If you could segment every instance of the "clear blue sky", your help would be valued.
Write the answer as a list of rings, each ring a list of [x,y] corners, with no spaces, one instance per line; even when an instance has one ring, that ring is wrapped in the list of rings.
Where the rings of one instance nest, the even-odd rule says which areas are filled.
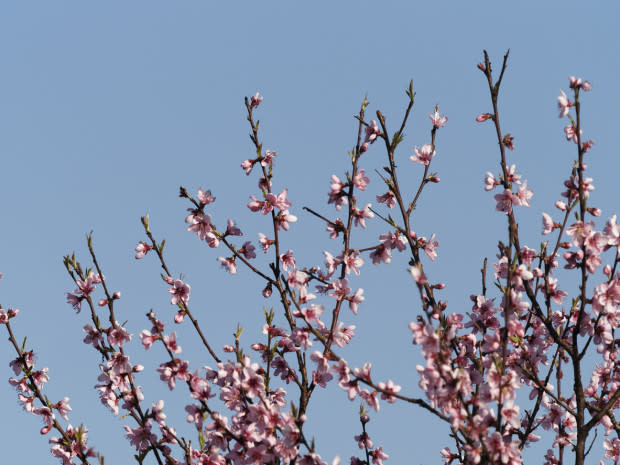
[[[277,151],[275,184],[288,189],[293,211],[300,219],[286,239],[304,265],[322,264],[322,250],[336,250],[323,231],[323,225],[300,208],[305,205],[332,216],[334,207],[326,205],[330,174],[342,176],[355,136],[354,114],[367,93],[371,112],[381,109],[393,129],[406,103],[404,89],[411,78],[417,93],[415,109],[399,157],[413,187],[421,173],[408,160],[414,146],[429,142],[429,114],[437,103],[450,120],[438,134],[435,168],[443,180],[424,195],[414,229],[428,237],[435,232],[440,243],[438,261],[427,269],[433,278],[448,283],[444,295],[453,311],[470,311],[469,295],[480,292],[479,269],[484,256],[495,257],[497,240],[505,238],[504,215],[495,212],[492,195],[483,191],[483,173],[497,170],[498,160],[491,126],[475,123],[476,114],[490,110],[486,84],[476,66],[486,48],[497,68],[505,50],[512,49],[502,93],[503,127],[515,136],[513,159],[535,193],[530,210],[519,209],[525,243],[535,248],[540,241],[541,211],[551,211],[574,156],[573,146],[565,142],[555,103],[560,89],[567,89],[569,74],[590,80],[594,89],[583,98],[585,136],[596,141],[590,160],[595,186],[593,201],[607,218],[619,206],[617,141],[620,64],[617,2],[378,1],[338,2],[65,2],[5,2],[0,9],[0,164],[0,217],[3,221],[0,249],[0,303],[23,311],[13,327],[38,354],[38,365],[49,367],[51,380],[46,391],[52,400],[70,397],[72,423],[88,425],[91,444],[107,457],[106,463],[128,463],[133,451],[124,437],[121,422],[100,405],[95,390],[98,355],[82,343],[85,314],[75,316],[63,295],[74,288],[61,263],[63,255],[74,250],[86,260],[84,234],[93,229],[96,248],[111,288],[123,292],[119,317],[135,336],[131,359],[153,371],[160,359],[143,350],[136,335],[147,326],[144,315],[151,307],[164,319],[173,313],[155,260],[134,261],[133,248],[142,237],[139,216],[149,212],[155,236],[167,239],[168,262],[176,275],[183,272],[192,287],[191,304],[216,347],[229,343],[237,321],[245,324],[244,343],[262,340],[260,283],[243,269],[233,278],[220,269],[215,253],[184,230],[185,203],[177,198],[178,186],[211,188],[217,198],[212,210],[219,225],[233,217],[252,241],[269,227],[245,208],[249,194],[256,194],[256,178],[245,178],[238,164],[252,155],[242,97],[260,91],[265,98],[259,114],[265,148]],[[370,360],[378,380],[394,379],[410,395],[418,392],[414,365],[421,362],[406,325],[418,314],[416,295],[406,270],[406,256],[399,256],[390,267],[366,265],[356,286],[365,288],[366,299],[357,318],[346,314],[345,323],[357,325],[355,340],[344,354],[354,365]],[[369,424],[370,437],[390,455],[387,464],[440,464],[439,450],[450,442],[445,429],[419,408],[385,405]],[[3,463],[55,463],[37,418],[22,411],[12,387],[0,381],[0,442]],[[358,450],[352,435],[359,434],[358,403],[349,403],[343,392],[333,386],[334,394],[317,394],[309,414],[317,416],[309,425],[324,461],[340,454],[345,464]],[[183,431],[185,391],[169,392],[156,376],[141,376],[147,403],[165,398],[170,421]],[[196,367],[209,363],[188,327],[177,327],[184,354]],[[372,169],[382,166],[384,154],[376,145],[364,161],[372,179],[367,200],[384,191]],[[0,350],[3,379],[9,378],[12,353],[7,343]],[[373,245],[384,228],[375,223],[357,246]]]

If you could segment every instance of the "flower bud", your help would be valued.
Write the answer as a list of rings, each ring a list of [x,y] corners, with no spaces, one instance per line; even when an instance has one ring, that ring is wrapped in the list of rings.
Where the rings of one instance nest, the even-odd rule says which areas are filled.
[[[262,293],[263,297],[268,298],[272,295],[272,284],[270,283],[263,289]]]

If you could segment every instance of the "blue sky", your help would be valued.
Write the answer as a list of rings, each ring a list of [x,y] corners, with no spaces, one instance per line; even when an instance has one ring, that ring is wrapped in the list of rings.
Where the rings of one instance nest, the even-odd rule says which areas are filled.
[[[122,291],[120,318],[135,336],[131,357],[152,371],[161,360],[141,348],[137,334],[147,326],[144,314],[152,307],[161,318],[171,318],[172,308],[154,260],[134,261],[133,247],[143,238],[139,218],[148,211],[155,236],[167,238],[168,263],[192,285],[191,303],[217,348],[230,342],[236,323],[242,321],[246,345],[262,339],[260,283],[243,269],[233,278],[220,269],[214,253],[185,230],[185,203],[177,198],[178,186],[210,188],[218,199],[211,210],[219,224],[232,217],[252,241],[269,226],[245,207],[249,195],[257,193],[255,177],[246,178],[238,165],[252,154],[242,97],[259,92],[266,97],[259,110],[263,147],[277,151],[275,185],[288,190],[298,221],[285,238],[302,264],[322,264],[322,250],[335,251],[320,223],[300,208],[305,205],[332,216],[334,207],[326,205],[330,174],[343,175],[356,133],[354,114],[367,93],[370,115],[380,108],[394,129],[406,105],[405,88],[413,78],[417,101],[399,156],[411,189],[421,174],[408,160],[414,146],[429,142],[429,114],[436,104],[451,119],[439,133],[434,168],[443,180],[423,194],[414,229],[428,238],[434,232],[440,242],[439,259],[427,269],[434,279],[446,282],[445,296],[452,311],[470,311],[469,295],[480,292],[479,272],[483,257],[494,258],[497,241],[505,237],[504,216],[495,212],[492,195],[483,191],[483,173],[499,169],[492,127],[474,122],[475,115],[491,110],[486,83],[476,65],[487,48],[497,71],[504,51],[512,50],[500,100],[504,129],[515,136],[516,150],[510,156],[535,193],[531,208],[518,210],[524,241],[534,249],[540,241],[540,212],[552,210],[575,155],[562,130],[565,123],[557,118],[556,99],[572,74],[590,80],[594,90],[583,97],[585,137],[597,141],[589,161],[596,188],[592,201],[608,218],[618,206],[617,178],[620,166],[616,145],[620,34],[617,27],[620,9],[615,2],[466,2],[178,2],[148,1],[96,3],[70,1],[5,3],[0,14],[0,164],[0,216],[2,220],[0,303],[22,311],[13,328],[38,354],[38,365],[50,367],[49,398],[71,397],[73,424],[87,424],[91,443],[112,463],[126,463],[132,451],[123,437],[122,423],[101,406],[95,392],[98,356],[81,342],[85,315],[74,315],[63,294],[74,288],[62,265],[62,255],[73,251],[86,260],[85,233],[94,230],[95,246],[112,289]],[[403,255],[386,268],[367,264],[357,286],[364,287],[366,299],[357,318],[347,314],[345,323],[357,325],[355,340],[344,355],[353,365],[369,360],[378,379],[393,378],[407,393],[418,393],[415,366],[420,360],[407,326],[419,309]],[[445,429],[420,409],[385,404],[368,426],[372,439],[390,454],[389,463],[439,464],[439,449],[450,444]],[[319,453],[329,462],[338,454],[346,461],[358,450],[352,435],[359,434],[358,407],[333,385],[333,393],[319,393],[309,414]],[[0,382],[3,418],[0,424],[0,443],[6,463],[54,463],[37,419],[23,412],[10,385]],[[147,403],[165,398],[170,420],[184,429],[184,392],[169,392],[156,376],[143,375]],[[383,167],[385,153],[376,145],[364,160],[371,174],[367,202],[384,191],[373,169]],[[184,353],[197,366],[208,363],[189,328],[177,327]],[[372,244],[383,229],[377,222],[360,236],[360,247]],[[12,352],[0,348],[0,361],[7,379]]]

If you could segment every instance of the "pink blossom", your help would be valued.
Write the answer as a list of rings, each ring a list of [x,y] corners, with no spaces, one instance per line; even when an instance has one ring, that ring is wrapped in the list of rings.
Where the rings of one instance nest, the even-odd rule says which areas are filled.
[[[384,245],[390,249],[397,249],[401,252],[405,250],[408,244],[407,240],[405,236],[397,231],[393,233],[382,234],[379,239]]]
[[[334,239],[338,237],[339,233],[345,230],[344,225],[341,219],[337,218],[333,221],[328,223],[326,229],[330,234],[330,239]]]
[[[78,287],[74,292],[77,294],[82,294],[85,298],[89,297],[92,292],[93,292],[95,288],[94,283],[94,275],[88,277],[84,280],[75,280]]]
[[[360,256],[358,252],[352,252],[344,258],[344,260],[346,274],[350,274],[352,272],[359,276],[360,274],[359,268],[364,264],[364,259]]]
[[[295,259],[293,255],[293,251],[292,250],[288,250],[285,254],[281,254],[280,256],[280,260],[282,264],[282,268],[286,271],[290,268],[295,268]]]
[[[545,235],[550,233],[555,229],[556,225],[549,214],[543,212],[542,217],[543,215],[543,229],[542,234]]]
[[[276,223],[276,228],[279,232],[280,228],[286,230],[284,231],[288,231],[290,227],[289,223],[294,223],[299,219],[294,215],[290,214],[290,212],[286,209],[281,211],[277,214],[275,219]]]
[[[530,266],[533,262],[534,259],[537,255],[536,251],[526,246],[524,246],[521,251],[520,253],[521,259],[525,265]]]
[[[423,238],[421,238],[425,240],[421,241],[424,243],[423,248],[424,251],[430,260],[433,261],[437,258],[437,254],[436,249],[439,245],[439,242],[434,240],[435,236],[435,234],[434,233],[428,241],[427,241]]]
[[[113,345],[117,345],[122,348],[124,342],[127,342],[131,340],[132,334],[129,334],[125,328],[120,326],[116,322],[116,326],[109,329],[107,334],[108,338],[108,342],[111,346]]]
[[[606,226],[603,231],[607,237],[608,241],[606,248],[616,247],[619,253],[620,251],[620,225],[616,223],[616,213],[606,222]]]
[[[71,293],[66,293],[67,299],[66,298],[67,302],[68,303],[73,306],[77,313],[80,313],[82,297],[75,295]]]
[[[533,196],[533,191],[527,188],[527,181],[524,181],[523,185],[519,187],[515,197],[518,199],[518,205],[530,207],[529,199]]]
[[[381,132],[376,121],[375,120],[371,120],[371,121],[365,128],[365,142],[368,143],[374,143],[374,142],[379,135],[381,135]]]
[[[617,463],[620,459],[620,439],[616,438],[606,439],[603,444],[605,451],[604,458],[611,458]]]
[[[241,163],[241,167],[245,170],[247,176],[248,175],[252,172],[253,167],[257,160],[255,160],[247,159]]]
[[[485,184],[485,191],[489,191],[493,189],[496,186],[500,184],[500,183],[494,176],[491,172],[487,172],[484,180]]]
[[[416,146],[414,147],[414,151],[416,155],[409,157],[412,161],[420,163],[426,166],[430,165],[430,162],[435,155],[435,151],[432,145],[426,144],[420,149]]]
[[[149,245],[142,241],[140,241],[136,247],[135,249],[136,253],[135,257],[136,259],[140,259],[144,257],[152,248],[153,247]]]
[[[349,298],[349,309],[355,314],[357,314],[358,306],[366,299],[362,296],[363,292],[363,288],[359,288],[354,294],[353,296]]]
[[[573,106],[573,103],[569,101],[565,93],[561,90],[561,94],[558,98],[558,107],[560,110],[559,118],[562,118],[568,114],[569,112],[570,107]]]
[[[376,199],[378,203],[385,203],[388,208],[393,209],[396,204],[396,200],[394,195],[392,191],[388,191],[388,192],[380,196],[376,196]]]
[[[34,396],[30,397],[28,397],[20,393],[18,396],[19,401],[21,402],[23,407],[25,411],[30,412],[34,411],[34,404],[35,398]]]
[[[391,394],[396,394],[402,390],[401,386],[395,385],[392,380],[388,380],[387,383],[380,382],[376,385],[382,390],[387,392],[381,392],[381,400],[385,400],[389,403],[394,403],[397,399]]]
[[[506,175],[506,178],[508,182],[517,184],[521,184],[521,175],[517,173],[516,172],[516,166],[517,165],[513,164],[508,167]]]
[[[385,246],[384,244],[381,244],[375,248],[375,250],[370,253],[370,257],[372,260],[373,264],[377,265],[381,263],[382,261],[387,264],[391,262],[391,253],[390,248]]]
[[[260,233],[258,233],[259,239],[259,244],[260,242],[262,248],[265,253],[269,250],[270,246],[275,243],[275,241],[267,238],[264,234]]]
[[[237,270],[237,268],[234,257],[218,257],[216,261],[220,261],[223,268],[227,270],[230,274],[236,274]]]
[[[211,195],[211,190],[204,190],[201,188],[198,189],[197,197],[199,201],[202,205],[207,205],[214,202],[217,199]]]
[[[184,284],[181,280],[175,280],[172,288],[168,289],[168,292],[172,294],[171,303],[173,305],[177,305],[181,302],[186,305],[189,299],[190,290],[190,286],[188,284]]]
[[[495,195],[494,198],[497,202],[496,207],[496,211],[502,211],[507,214],[512,213],[512,207],[513,203],[517,203],[519,200],[509,189],[505,189],[503,193]]]
[[[187,228],[188,232],[192,232],[198,235],[199,240],[204,240],[207,238],[207,234],[212,232],[214,228],[211,223],[213,218],[208,214],[199,214],[192,216],[192,224]]]
[[[570,125],[565,127],[564,130],[566,137],[567,140],[572,140],[575,144],[578,143],[578,138],[576,129],[574,126]],[[581,129],[579,134],[581,137],[582,133]]]
[[[257,212],[263,208],[264,202],[259,201],[255,196],[252,195],[250,196],[251,200],[247,205],[249,209],[253,212]]]
[[[150,349],[152,345],[155,340],[159,339],[158,335],[153,336],[150,331],[146,330],[143,330],[140,334],[140,338],[143,345],[145,349],[146,350]]]
[[[381,446],[379,447],[378,447],[374,450],[370,452],[370,454],[372,458],[372,463],[375,465],[383,465],[383,461],[388,459],[389,455],[383,452],[383,447]]]
[[[68,397],[65,397],[55,405],[56,410],[58,411],[61,417],[68,421],[67,411],[72,411],[72,410],[68,403],[69,399]]]
[[[369,183],[370,182],[370,178],[366,176],[365,175],[365,171],[364,169],[360,169],[356,174],[353,179],[353,184],[360,190],[364,191]]]
[[[181,353],[182,349],[181,348],[177,343],[176,336],[176,332],[171,333],[173,334],[163,336],[163,341],[168,349],[168,351],[169,349],[172,353],[177,354]],[[143,345],[144,343],[144,338],[143,340]]]
[[[338,299],[339,300],[343,299],[347,295],[352,291],[348,286],[348,280],[345,278],[341,279],[337,279],[333,281],[332,286],[332,292],[329,292],[329,295]]]
[[[430,118],[433,124],[434,128],[444,127],[446,122],[448,121],[448,117],[439,115],[438,109],[435,109],[435,110],[434,114],[429,114],[429,118]]]
[[[238,227],[236,227],[233,220],[229,219],[227,221],[227,228],[225,234],[225,236],[241,236],[243,235],[241,231]]]
[[[278,152],[274,151],[266,150],[264,155],[261,159],[261,162],[260,162],[263,167],[265,167],[271,164],[273,160],[273,158],[275,158]]]
[[[353,211],[354,218],[354,222],[356,226],[360,226],[364,229],[366,226],[365,220],[374,218],[374,214],[371,210],[371,204],[369,203],[361,210],[355,208]]]
[[[481,114],[480,114],[476,117],[476,121],[481,122],[483,122],[493,117],[493,115],[489,113],[483,113]]]
[[[334,333],[333,339],[335,344],[339,346],[339,347],[343,347],[350,342],[350,340],[355,336],[354,332],[355,326],[350,326],[342,328],[343,324],[344,323],[340,322]]]
[[[328,204],[334,203],[337,210],[340,210],[342,206],[348,204],[347,196],[343,189],[347,185],[340,181],[340,179],[335,175],[331,175],[332,183],[330,186],[331,192],[330,190],[329,195]]]
[[[250,104],[252,108],[258,107],[261,102],[263,101],[263,98],[258,92],[252,96],[250,100]]]
[[[41,370],[33,372],[31,376],[32,376],[35,385],[40,389],[42,388],[45,383],[49,382],[49,378],[47,374],[48,370],[48,368],[44,368]]]
[[[156,443],[157,439],[155,435],[151,433],[151,421],[148,419],[144,426],[144,427],[129,428],[131,427],[125,425],[124,428],[126,432],[126,435],[130,441],[131,444],[135,446],[136,450],[140,451],[144,451],[148,450],[152,443]]]
[[[243,255],[246,259],[251,259],[256,258],[255,249],[255,248],[251,243],[250,241],[246,241],[238,252]]]

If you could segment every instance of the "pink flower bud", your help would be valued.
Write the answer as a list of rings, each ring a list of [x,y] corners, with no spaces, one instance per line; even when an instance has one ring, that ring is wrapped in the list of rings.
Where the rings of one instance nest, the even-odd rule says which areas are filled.
[[[272,295],[272,286],[270,282],[263,290],[262,293],[263,297],[268,298]]]
[[[230,345],[224,345],[223,347],[223,351],[227,353],[231,353],[235,351],[234,347]]]
[[[99,299],[98,305],[101,307],[105,306],[106,304],[107,306],[108,301],[105,299],[101,299],[100,301]]]
[[[603,273],[608,276],[610,276],[612,271],[612,267],[608,264],[606,265],[605,265],[603,269]]]
[[[559,200],[555,202],[556,209],[557,208],[562,211],[564,211],[568,208],[567,207],[566,203],[560,200]]]
[[[120,299],[121,294],[118,290],[117,292],[114,292],[113,297],[114,300]]]
[[[492,116],[492,115],[488,113],[485,113],[481,114],[476,117],[476,121],[481,122],[483,122],[493,117]]]
[[[582,143],[582,145],[583,151],[586,152],[594,145],[594,141],[593,140],[589,140]]]

